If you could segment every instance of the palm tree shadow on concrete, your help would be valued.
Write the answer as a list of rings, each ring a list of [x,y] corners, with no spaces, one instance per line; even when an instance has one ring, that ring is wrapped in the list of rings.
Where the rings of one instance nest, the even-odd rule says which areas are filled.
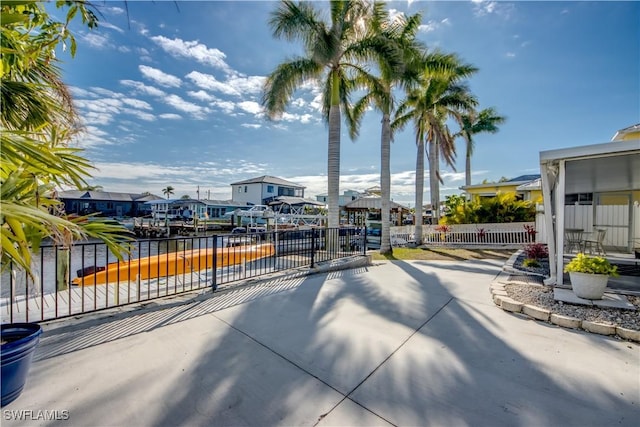
[[[568,361],[572,336],[592,342],[596,354],[618,349],[623,344],[570,331],[564,331],[515,318],[491,306],[488,295],[486,302],[466,300],[452,284],[465,278],[488,284],[497,271],[495,265],[470,262],[459,272],[455,267],[431,270],[428,263],[395,262],[354,272],[332,273],[307,277],[291,289],[160,328],[168,340],[163,373],[142,368],[135,381],[114,385],[99,399],[88,399],[73,409],[79,413],[94,411],[105,401],[127,401],[140,393],[155,409],[153,419],[143,423],[157,425],[311,425],[340,407],[346,398],[358,404],[366,415],[379,424],[386,420],[397,425],[453,424],[492,425],[497,424],[576,425],[629,423],[636,408],[630,398],[613,393],[611,383],[601,384],[585,368],[571,369],[565,373],[556,366]],[[546,340],[543,347],[533,350],[525,344],[512,345],[514,332],[536,336],[554,332],[558,341]],[[181,335],[201,337],[193,348],[182,348]],[[158,387],[158,375],[166,377]],[[613,373],[614,379],[625,373]]]
[[[547,324],[517,319],[495,308],[488,297],[486,311],[482,307],[476,310],[465,300],[454,296],[448,304],[423,326],[401,352],[397,353],[360,388],[349,397],[382,417],[400,425],[446,424],[451,425],[507,425],[522,424],[545,425],[568,425],[631,424],[637,403],[614,392],[610,383],[605,387],[596,382],[597,376],[589,376],[591,366],[575,369],[564,366],[572,350],[567,342],[550,342],[535,351],[522,351],[530,345],[525,337],[517,348],[508,344],[503,337],[516,333],[529,334],[576,334],[593,342],[595,354],[601,350],[619,353],[621,345],[613,340],[572,331],[560,330]],[[447,286],[411,263],[401,262],[396,265],[417,281],[425,284],[431,292],[447,292]],[[527,327],[515,332],[508,329],[511,325],[491,324],[486,320],[507,317],[510,322],[523,322]],[[384,386],[386,399],[375,399],[378,388]],[[483,313],[493,312],[497,315],[482,319]],[[457,269],[459,264],[451,264],[451,270]]]

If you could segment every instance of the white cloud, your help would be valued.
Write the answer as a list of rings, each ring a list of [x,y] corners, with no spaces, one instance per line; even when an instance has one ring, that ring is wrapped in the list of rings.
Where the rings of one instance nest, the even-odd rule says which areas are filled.
[[[134,108],[146,110],[152,110],[152,108],[150,104],[144,101],[132,98],[126,98],[122,99],[123,103],[128,105]]]
[[[109,125],[113,120],[113,114],[109,113],[99,112],[93,111],[89,111],[82,114],[82,120],[85,125],[93,125],[98,126],[103,125],[101,126]]]
[[[238,103],[237,106],[241,109],[249,113],[257,115],[261,114],[263,110],[261,106],[261,105],[256,102],[252,101],[244,101]]]
[[[300,98],[295,98],[291,103],[292,106],[300,108],[304,107],[307,103],[304,99]]]
[[[84,98],[95,97],[96,95],[92,92],[89,91],[85,89],[74,86],[70,87],[71,92],[74,97]]]
[[[262,125],[258,124],[252,124],[245,123],[241,124],[242,127],[249,128],[258,129],[262,127]]]
[[[322,94],[318,93],[310,103],[310,107],[314,110],[318,112],[322,112]]]
[[[109,7],[102,5],[104,6],[99,6],[99,10],[102,12],[106,14],[115,15],[121,15],[125,13],[125,10],[119,7]],[[102,23],[98,24],[102,26]]]
[[[142,120],[146,121],[151,122],[156,120],[156,117],[154,115],[147,112],[138,110],[136,109],[128,108],[124,108],[123,110],[122,108],[122,113],[132,115]]]
[[[101,49],[111,48],[112,46],[107,35],[104,35],[93,32],[91,32],[82,36],[82,40],[92,47],[92,48]]]
[[[228,73],[232,71],[225,61],[226,55],[216,48],[209,48],[198,41],[185,41],[179,38],[171,39],[161,36],[154,36],[150,39],[157,44],[168,53],[175,57],[181,57],[189,59],[193,59],[202,64],[208,65]]]
[[[159,117],[163,119],[174,120],[178,120],[182,119],[182,116],[172,113],[166,113],[164,114],[160,114]]]
[[[211,105],[220,108],[223,112],[227,114],[231,114],[235,109],[235,104],[233,103],[234,102],[218,100],[210,104]]]
[[[165,73],[158,69],[144,65],[139,65],[139,69],[143,76],[163,86],[168,87],[180,87],[182,82],[179,78],[170,74]]]
[[[451,24],[449,18],[445,18],[439,21],[431,20],[430,20],[425,24],[420,25],[419,27],[419,31],[422,32],[429,33],[427,32],[432,32],[437,30],[443,26],[450,26]]]
[[[91,88],[94,92],[83,91],[83,95],[91,95],[90,99],[75,99],[74,103],[81,112],[82,120],[89,125],[107,125],[113,122],[116,115],[123,114],[128,114],[145,121],[153,121],[157,118],[147,110],[152,110],[151,105],[144,101],[133,98],[124,97],[122,94],[101,88]],[[96,98],[97,94],[109,96],[102,98]]]
[[[106,28],[111,29],[120,33],[124,33],[124,30],[118,27],[117,26],[106,21],[101,21],[99,24],[99,28]]]
[[[174,94],[171,94],[162,99],[164,102],[176,109],[190,114],[197,119],[204,119],[207,112],[208,112],[206,108],[190,102],[186,101],[179,96]]]
[[[263,88],[266,77],[262,76],[246,76],[241,74],[237,74],[227,79],[226,84],[230,86],[238,92],[244,94],[257,94],[261,93]]]
[[[508,52],[504,55],[508,58],[514,58],[516,57],[516,53],[512,52]]]
[[[278,120],[282,120],[288,122],[299,122],[305,124],[310,123],[314,116],[310,114],[298,114],[285,112],[278,118],[275,119]]]
[[[209,102],[212,101],[216,100],[215,96],[209,94],[203,90],[198,90],[200,91],[188,91],[187,94],[192,97],[201,101]]]
[[[98,113],[109,114],[118,114],[122,105],[120,101],[113,99],[98,99],[94,100],[75,100],[74,103],[77,108]]]
[[[213,75],[201,73],[196,71],[193,71],[188,74],[185,77],[189,79],[196,85],[204,89],[220,92],[227,95],[231,95],[240,96],[240,92],[239,92],[228,84],[218,81]]]
[[[130,80],[120,80],[120,83],[125,86],[131,87],[134,89],[135,93],[139,93],[152,96],[159,97],[165,97],[165,92],[159,89],[152,86],[148,86],[141,82]]]
[[[500,2],[492,0],[471,0],[474,6],[474,14],[477,16],[483,16],[493,14],[500,16],[506,19],[509,19],[514,8],[513,4],[505,2],[500,3]]]
[[[112,91],[111,90],[99,87],[91,87],[90,89],[95,92],[95,93],[105,97],[118,98],[124,96],[120,93],[119,93]]]

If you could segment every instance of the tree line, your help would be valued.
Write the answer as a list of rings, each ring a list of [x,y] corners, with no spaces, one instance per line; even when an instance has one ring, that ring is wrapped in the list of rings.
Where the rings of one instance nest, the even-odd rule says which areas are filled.
[[[316,82],[322,90],[322,115],[328,126],[328,227],[339,227],[340,134],[343,120],[351,138],[356,138],[365,112],[372,107],[382,116],[381,139],[381,214],[382,218],[381,253],[391,254],[390,233],[390,147],[395,133],[412,123],[417,147],[416,165],[415,202],[416,209],[415,234],[417,245],[422,243],[422,217],[425,153],[429,161],[429,177],[432,210],[439,219],[440,205],[441,161],[453,168],[456,157],[455,139],[459,137],[465,141],[466,161],[466,184],[470,185],[471,159],[474,149],[474,135],[483,132],[496,132],[505,119],[492,108],[478,109],[478,98],[471,93],[467,80],[479,70],[452,53],[430,48],[416,38],[422,19],[422,15],[391,15],[384,2],[370,2],[362,0],[330,1],[327,18],[315,3],[283,0],[272,13],[269,22],[274,37],[301,43],[305,54],[284,61],[267,77],[263,95],[263,105],[270,119],[277,119],[286,109],[296,89],[309,82]],[[450,122],[456,123],[460,129],[453,133],[449,127]],[[360,94],[359,99],[352,103],[351,96]]]

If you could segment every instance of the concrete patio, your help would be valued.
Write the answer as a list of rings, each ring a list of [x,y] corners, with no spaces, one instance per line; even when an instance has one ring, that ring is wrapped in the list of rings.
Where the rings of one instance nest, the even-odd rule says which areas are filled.
[[[630,342],[528,320],[502,311],[492,303],[489,286],[502,267],[501,261],[438,262],[433,261],[396,261],[348,270],[269,280],[206,295],[188,295],[127,313],[102,314],[47,324],[23,395],[3,409],[3,426],[26,425],[126,426],[312,426],[441,425],[448,426],[572,426],[637,425],[640,408],[640,346]],[[68,419],[49,421],[34,418],[42,411],[67,411]],[[18,415],[31,419],[17,421]]]

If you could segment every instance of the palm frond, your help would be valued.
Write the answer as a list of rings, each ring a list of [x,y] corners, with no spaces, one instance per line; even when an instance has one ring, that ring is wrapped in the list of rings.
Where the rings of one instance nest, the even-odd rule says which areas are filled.
[[[306,58],[297,58],[281,64],[267,77],[264,87],[262,103],[269,118],[275,118],[284,112],[295,90],[303,83],[318,77],[322,72],[322,66],[313,60]]]

